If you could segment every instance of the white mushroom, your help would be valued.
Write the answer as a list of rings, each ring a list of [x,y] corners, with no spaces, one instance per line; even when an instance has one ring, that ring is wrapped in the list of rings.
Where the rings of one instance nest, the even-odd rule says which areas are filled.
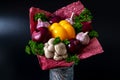
[[[62,56],[64,60],[65,59],[68,57],[68,54],[66,54]]]
[[[62,60],[68,57],[67,50],[64,43],[61,42],[57,44],[54,46],[55,48],[54,58],[53,56],[54,60]]]
[[[57,61],[60,60],[64,59],[63,58],[63,57],[59,55],[55,52],[53,59]]]
[[[43,49],[44,49],[44,52],[48,47],[48,45],[45,45]]]
[[[53,58],[54,54],[55,53],[51,52],[46,49],[45,52],[45,57],[48,58]]]
[[[59,61],[57,60],[62,60],[68,57],[67,50],[65,44],[61,42],[55,45],[53,45],[53,40],[54,42],[55,38],[51,38],[46,44],[45,42],[44,49],[45,57],[48,58],[54,58],[52,59]]]
[[[49,45],[53,45],[53,40],[54,42],[55,38],[50,38],[52,39],[49,39],[48,43]]]
[[[54,46],[55,48],[55,52],[59,55],[63,55],[67,53],[67,51],[66,47],[64,43],[61,42],[59,43]]]
[[[50,45],[47,43],[45,43],[44,48],[44,53],[46,58],[53,58],[54,54],[54,47],[51,43]]]
[[[50,45],[46,48],[50,51],[53,52],[55,51],[54,46],[55,45]]]
[[[50,45],[47,43],[45,43],[44,46],[47,47]]]

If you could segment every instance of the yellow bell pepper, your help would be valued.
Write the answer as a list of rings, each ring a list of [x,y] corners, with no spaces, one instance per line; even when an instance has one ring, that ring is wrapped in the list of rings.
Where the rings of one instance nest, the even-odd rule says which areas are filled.
[[[54,37],[60,37],[61,41],[62,40],[68,39],[75,38],[75,31],[71,24],[65,20],[62,20],[58,23],[53,23],[49,28],[50,33],[51,31],[52,37],[56,38]]]

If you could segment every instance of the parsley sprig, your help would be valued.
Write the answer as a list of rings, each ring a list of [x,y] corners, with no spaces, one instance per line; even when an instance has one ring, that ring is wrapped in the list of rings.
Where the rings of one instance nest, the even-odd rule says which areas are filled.
[[[70,41],[67,39],[63,40],[62,42],[66,45],[70,44]]]
[[[65,44],[66,45],[67,45],[71,42],[67,39],[63,40],[60,39],[60,37],[56,37],[54,41],[53,40],[53,45],[57,44],[61,42]]]
[[[98,37],[99,36],[97,31],[93,30],[91,31],[90,31],[88,35],[89,35],[89,37],[93,38],[94,37]]]
[[[66,57],[66,62],[74,62],[76,66],[78,64],[80,60],[77,55],[70,55],[67,59]]]
[[[35,54],[43,55],[44,53],[44,49],[43,51],[44,44],[42,43],[38,43],[31,40],[30,40],[28,44],[27,46],[26,44],[25,52],[29,54],[32,54],[37,55]]]
[[[53,45],[60,43],[61,41],[60,37],[56,37],[54,41],[53,40]]]
[[[43,21],[47,21],[47,18],[45,14],[43,13],[38,13],[36,14],[35,14],[34,18],[36,22],[39,18]]]
[[[82,31],[82,22],[91,21],[93,17],[91,13],[88,9],[85,8],[83,12],[78,16],[75,16],[74,21],[73,27],[75,28],[76,33],[78,33]]]
[[[93,17],[90,11],[86,8],[85,8],[83,12],[75,19],[78,20],[81,22],[91,21]]]

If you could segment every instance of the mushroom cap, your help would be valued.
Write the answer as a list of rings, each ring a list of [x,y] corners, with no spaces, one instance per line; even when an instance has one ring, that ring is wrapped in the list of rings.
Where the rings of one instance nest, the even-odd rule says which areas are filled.
[[[55,48],[55,52],[59,55],[63,55],[67,53],[67,51],[66,47],[64,43],[61,42],[59,43],[54,46]]]
[[[50,51],[53,52],[55,51],[54,46],[55,45],[50,45],[46,48]]]
[[[60,60],[64,59],[62,58],[64,57],[59,55],[55,52],[53,59],[57,61]]]
[[[55,38],[50,38],[52,39],[49,39],[48,43],[49,45],[53,45],[53,40],[54,42]]]
[[[51,52],[46,49],[45,52],[45,57],[48,58],[53,58],[54,54],[54,53]]]

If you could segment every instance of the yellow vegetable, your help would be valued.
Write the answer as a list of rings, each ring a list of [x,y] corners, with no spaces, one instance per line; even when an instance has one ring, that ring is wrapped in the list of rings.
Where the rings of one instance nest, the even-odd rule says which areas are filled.
[[[62,40],[68,39],[75,38],[75,31],[71,24],[65,20],[63,20],[58,23],[53,23],[49,28],[50,33],[51,31],[52,37],[57,38],[55,37],[60,37],[61,41]]]
[[[68,35],[68,39],[75,38],[75,31],[71,24],[65,20],[63,20],[58,23],[66,30]]]

